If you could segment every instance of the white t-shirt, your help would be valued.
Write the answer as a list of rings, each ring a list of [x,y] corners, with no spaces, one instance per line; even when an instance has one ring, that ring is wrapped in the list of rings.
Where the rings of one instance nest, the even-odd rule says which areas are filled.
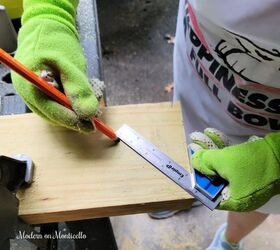
[[[183,109],[187,134],[193,131],[202,131],[207,127],[215,127],[230,136],[233,142],[240,142],[252,135],[263,135],[269,132],[280,130],[280,30],[279,26],[280,20],[280,0],[256,0],[252,1],[242,0],[210,0],[180,0],[174,55],[174,80],[175,86],[174,97],[181,101]]]
[[[180,100],[182,105],[186,131],[186,135],[193,131],[202,131],[207,127],[214,127],[228,135],[233,143],[244,142],[250,135],[264,135],[270,132],[280,130],[280,30],[279,26],[280,20],[280,0],[234,0],[180,0],[174,55],[174,81],[175,85],[174,98]],[[262,207],[258,211],[266,213],[280,213],[280,195],[276,195]]]

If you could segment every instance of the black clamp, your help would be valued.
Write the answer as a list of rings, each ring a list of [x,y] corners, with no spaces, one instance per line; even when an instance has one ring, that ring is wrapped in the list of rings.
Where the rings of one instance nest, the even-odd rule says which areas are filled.
[[[14,238],[16,233],[16,229],[18,221],[18,214],[19,202],[16,196],[16,191],[20,188],[28,186],[32,183],[33,173],[34,166],[30,157],[23,155],[17,155],[13,158],[1,155],[0,158],[0,229],[0,249],[3,250],[10,249],[9,239]]]
[[[23,155],[17,155],[12,158],[11,157],[3,156],[4,155],[0,156],[0,186],[5,187],[10,191],[12,192],[16,192],[19,188],[24,187],[25,187],[31,184],[33,175],[33,165],[32,160],[29,156]]]

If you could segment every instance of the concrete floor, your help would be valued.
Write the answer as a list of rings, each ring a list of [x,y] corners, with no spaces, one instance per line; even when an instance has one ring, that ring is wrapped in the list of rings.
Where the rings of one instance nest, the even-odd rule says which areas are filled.
[[[165,83],[172,82],[172,45],[168,44],[164,38],[166,33],[175,34],[175,27],[178,1],[168,0],[135,0],[131,1],[123,0],[102,0],[98,1],[101,36],[104,58],[103,62],[105,81],[107,85],[107,97],[108,105],[167,101],[172,99],[172,95],[164,92]],[[170,219],[160,220],[153,220],[146,214],[115,217],[111,218],[117,242],[120,250],[192,250],[205,249],[210,242],[218,226],[226,221],[226,212],[217,211],[212,212],[203,207],[198,207],[188,211],[181,212]],[[280,216],[273,215],[255,231],[245,239],[245,250],[261,250],[265,249],[274,250],[280,249]]]
[[[135,0],[131,1],[123,0],[101,0],[97,2],[101,35],[101,40],[103,52],[103,63],[105,80],[107,87],[107,97],[108,105],[116,105],[134,103],[142,103],[166,101],[172,99],[172,94],[168,94],[164,92],[164,88],[165,84],[172,81],[172,56],[173,46],[167,43],[164,37],[167,33],[174,34],[175,28],[177,5],[174,1],[158,0]]]

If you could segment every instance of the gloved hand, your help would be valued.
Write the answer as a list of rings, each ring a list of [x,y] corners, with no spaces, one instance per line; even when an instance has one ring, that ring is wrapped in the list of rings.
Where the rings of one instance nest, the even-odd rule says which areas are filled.
[[[22,17],[22,27],[20,30],[18,38],[18,48],[15,57],[22,63],[40,76],[41,71],[46,70],[52,72],[61,84],[61,88],[68,98],[75,112],[72,111],[52,100],[31,84],[15,73],[12,73],[12,79],[14,86],[17,91],[23,98],[30,109],[52,123],[58,125],[82,132],[88,132],[94,130],[91,122],[84,120],[96,114],[98,102],[95,96],[86,76],[86,65],[82,50],[79,43],[79,39],[75,24],[76,8],[79,0],[24,0],[24,13]]]
[[[280,132],[269,134],[264,138],[249,141],[241,144],[225,147],[226,146],[215,133],[209,136],[215,143],[219,145],[218,149],[209,150],[205,149],[197,150],[192,157],[192,163],[195,168],[202,173],[209,176],[218,175],[229,182],[229,199],[221,202],[218,208],[220,209],[234,211],[251,211],[256,209],[263,205],[273,196],[280,193]],[[201,140],[192,136],[193,142],[201,148],[208,148],[205,140]]]

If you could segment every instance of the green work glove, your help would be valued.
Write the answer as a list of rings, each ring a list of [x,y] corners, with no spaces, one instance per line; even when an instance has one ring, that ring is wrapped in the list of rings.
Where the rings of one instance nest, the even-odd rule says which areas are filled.
[[[22,17],[22,27],[20,30],[18,38],[18,47],[15,58],[39,75],[45,70],[52,72],[61,85],[60,88],[67,96],[75,112],[72,111],[52,100],[16,73],[12,73],[12,79],[16,90],[23,98],[30,109],[52,123],[58,125],[82,132],[89,132],[94,129],[91,122],[85,120],[97,113],[98,102],[91,87],[86,76],[86,65],[82,50],[79,43],[79,37],[75,25],[76,8],[79,0],[24,0],[24,13]]]
[[[218,175],[225,179],[229,182],[229,191],[227,199],[221,202],[218,208],[220,209],[234,211],[252,211],[262,206],[273,196],[280,193],[280,132],[268,134],[265,138],[254,139],[241,144],[225,147],[226,146],[216,133],[207,133],[217,146],[218,144],[218,149],[209,150],[205,149],[197,150],[192,157],[192,163],[195,168],[202,173],[209,176],[213,176]],[[206,140],[200,140],[197,135],[195,138],[191,136],[194,144],[201,148],[207,148]]]

